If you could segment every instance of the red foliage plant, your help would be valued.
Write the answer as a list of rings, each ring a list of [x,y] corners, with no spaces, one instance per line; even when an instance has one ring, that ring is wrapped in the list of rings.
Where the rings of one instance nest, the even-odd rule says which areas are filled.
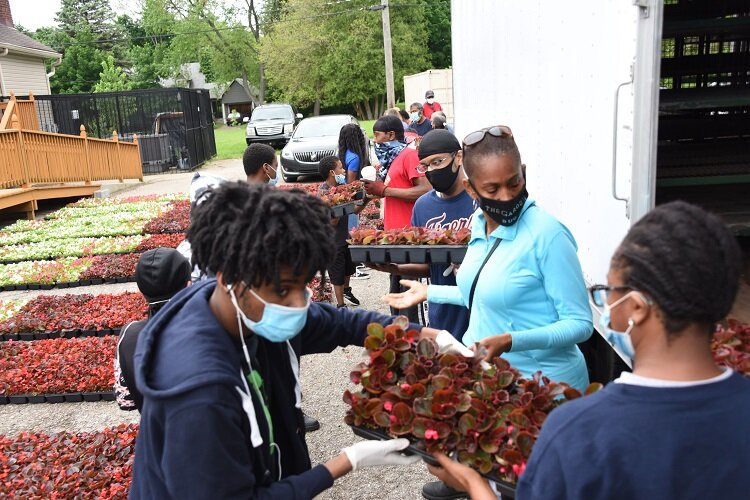
[[[144,227],[143,233],[184,233],[188,228],[190,221],[190,204],[189,200],[180,200],[172,203],[170,209],[163,214],[149,221]]]
[[[147,315],[147,303],[140,293],[126,292],[118,295],[104,294],[95,296],[88,294],[68,294],[60,296],[40,295],[26,303],[13,317],[0,322],[0,333],[11,334],[26,332],[60,332],[77,329],[94,330],[102,330],[108,328],[120,328],[133,321],[144,319]]]
[[[361,181],[357,181],[350,183],[331,187],[325,195],[321,196],[321,198],[332,206],[344,204],[364,199],[364,185]]]
[[[401,229],[380,230],[369,228],[351,230],[350,243],[354,245],[467,245],[471,236],[471,229],[465,228],[454,230],[448,229],[438,230],[421,227],[413,227]]]
[[[67,339],[53,339],[24,342],[8,341],[0,344],[0,395],[39,394],[58,394],[82,392],[97,392],[110,391],[114,383],[113,362],[118,338],[113,336]]]
[[[162,247],[167,248],[176,248],[185,238],[185,233],[166,233],[164,234],[151,234],[144,238],[140,244],[135,249],[136,252],[142,252],[153,249]]]
[[[131,481],[135,444],[138,428],[135,424],[122,424],[113,428],[106,428],[101,432],[74,433],[66,432],[48,434],[33,432],[22,432],[14,436],[0,435],[0,498],[79,498],[126,499]]]
[[[750,324],[742,323],[738,321],[730,319],[727,326],[718,326],[714,334],[711,345],[715,360],[719,365],[726,366],[739,373],[750,378]]]
[[[350,407],[345,418],[346,424],[380,429],[392,436],[407,437],[419,448],[431,453],[435,451],[456,452],[460,462],[507,482],[515,483],[524,468],[543,423],[549,412],[567,400],[581,397],[580,392],[566,384],[553,382],[539,372],[531,379],[525,379],[500,356],[489,366],[481,364],[482,352],[470,359],[453,353],[440,353],[435,341],[425,338],[420,340],[418,331],[407,331],[408,323],[403,317],[386,327],[375,323],[369,325],[365,346],[369,355],[369,362],[359,364],[351,374],[351,380],[363,387],[357,394],[346,390],[343,399]],[[586,392],[594,392],[602,386],[593,383]]]
[[[309,286],[313,293],[312,300],[314,302],[331,302],[333,295],[333,291],[331,282],[327,277],[321,282],[320,276],[316,276],[310,281]]]
[[[90,279],[108,279],[124,277],[129,278],[135,276],[135,268],[142,253],[130,253],[132,254],[102,255],[91,257],[92,264],[80,274],[79,280]]]

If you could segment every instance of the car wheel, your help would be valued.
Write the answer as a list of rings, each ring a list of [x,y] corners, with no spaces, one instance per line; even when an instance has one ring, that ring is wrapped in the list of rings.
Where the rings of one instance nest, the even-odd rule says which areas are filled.
[[[282,175],[284,182],[291,183],[293,183],[297,181],[298,180],[298,176],[296,175],[290,175],[283,173],[282,174]]]

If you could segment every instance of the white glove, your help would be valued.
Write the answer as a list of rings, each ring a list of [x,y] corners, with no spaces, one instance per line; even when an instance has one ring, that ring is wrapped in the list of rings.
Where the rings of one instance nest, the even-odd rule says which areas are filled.
[[[465,357],[474,357],[474,352],[469,349],[454,337],[451,333],[446,330],[441,330],[438,334],[435,339],[441,353],[455,353]]]
[[[420,457],[416,455],[406,456],[397,452],[409,446],[409,441],[404,438],[382,441],[376,441],[372,440],[360,442],[353,445],[342,450],[349,460],[354,471],[364,467],[387,465],[407,465],[415,463],[419,461]]]

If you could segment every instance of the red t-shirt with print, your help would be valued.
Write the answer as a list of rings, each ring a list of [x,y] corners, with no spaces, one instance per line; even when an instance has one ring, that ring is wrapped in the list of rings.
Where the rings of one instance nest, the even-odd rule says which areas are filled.
[[[442,111],[442,107],[438,102],[434,101],[433,104],[426,103],[428,102],[423,103],[423,114],[425,118],[430,119],[433,113],[438,111]]]
[[[410,188],[415,185],[414,180],[419,177],[424,177],[424,174],[418,173],[417,168],[419,161],[417,150],[411,147],[407,147],[394,159],[388,171],[388,174],[385,182],[388,187],[399,188]],[[387,197],[384,201],[384,229],[398,229],[410,226],[413,207],[416,201],[408,201],[391,197]]]

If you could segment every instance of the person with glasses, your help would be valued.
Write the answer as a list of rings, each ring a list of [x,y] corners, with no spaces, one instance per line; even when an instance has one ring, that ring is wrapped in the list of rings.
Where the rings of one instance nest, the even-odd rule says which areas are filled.
[[[563,404],[548,416],[517,486],[516,499],[571,499],[592,498],[625,499],[746,498],[750,489],[750,433],[746,432],[750,416],[750,380],[731,369],[715,365],[710,343],[716,324],[730,313],[738,291],[742,256],[735,238],[718,217],[685,202],[672,202],[655,208],[632,227],[612,257],[606,284],[590,287],[591,301],[601,311],[600,326],[607,339],[633,360],[633,372],[623,372],[620,377],[595,394]],[[456,486],[486,495],[486,483],[476,472],[460,464],[449,463],[442,457],[445,468],[432,470]]]
[[[418,147],[419,163],[416,170],[425,174],[433,189],[419,198],[412,210],[411,226],[440,230],[446,229],[457,230],[470,227],[475,208],[473,199],[467,193],[463,183],[461,144],[448,130],[433,130],[424,137]],[[454,264],[391,264],[379,265],[371,264],[375,269],[401,276],[420,277],[429,277],[431,284],[456,286]],[[468,309],[461,305],[429,303],[428,314],[430,325],[451,332],[459,341],[468,327]]]
[[[504,126],[494,126],[471,133],[463,140],[464,187],[480,207],[473,217],[471,238],[465,258],[456,274],[457,286],[431,285],[405,280],[408,292],[386,296],[386,302],[395,307],[404,307],[424,301],[461,305],[468,308],[470,317],[468,328],[461,341],[474,349],[476,343],[487,349],[487,358],[503,356],[527,378],[539,370],[553,380],[567,383],[581,390],[589,386],[588,374],[583,355],[577,345],[590,337],[593,325],[580,263],[577,257],[575,240],[567,228],[530,199],[526,187],[526,170],[511,130]],[[433,484],[429,482],[422,494],[428,499],[461,498]]]

